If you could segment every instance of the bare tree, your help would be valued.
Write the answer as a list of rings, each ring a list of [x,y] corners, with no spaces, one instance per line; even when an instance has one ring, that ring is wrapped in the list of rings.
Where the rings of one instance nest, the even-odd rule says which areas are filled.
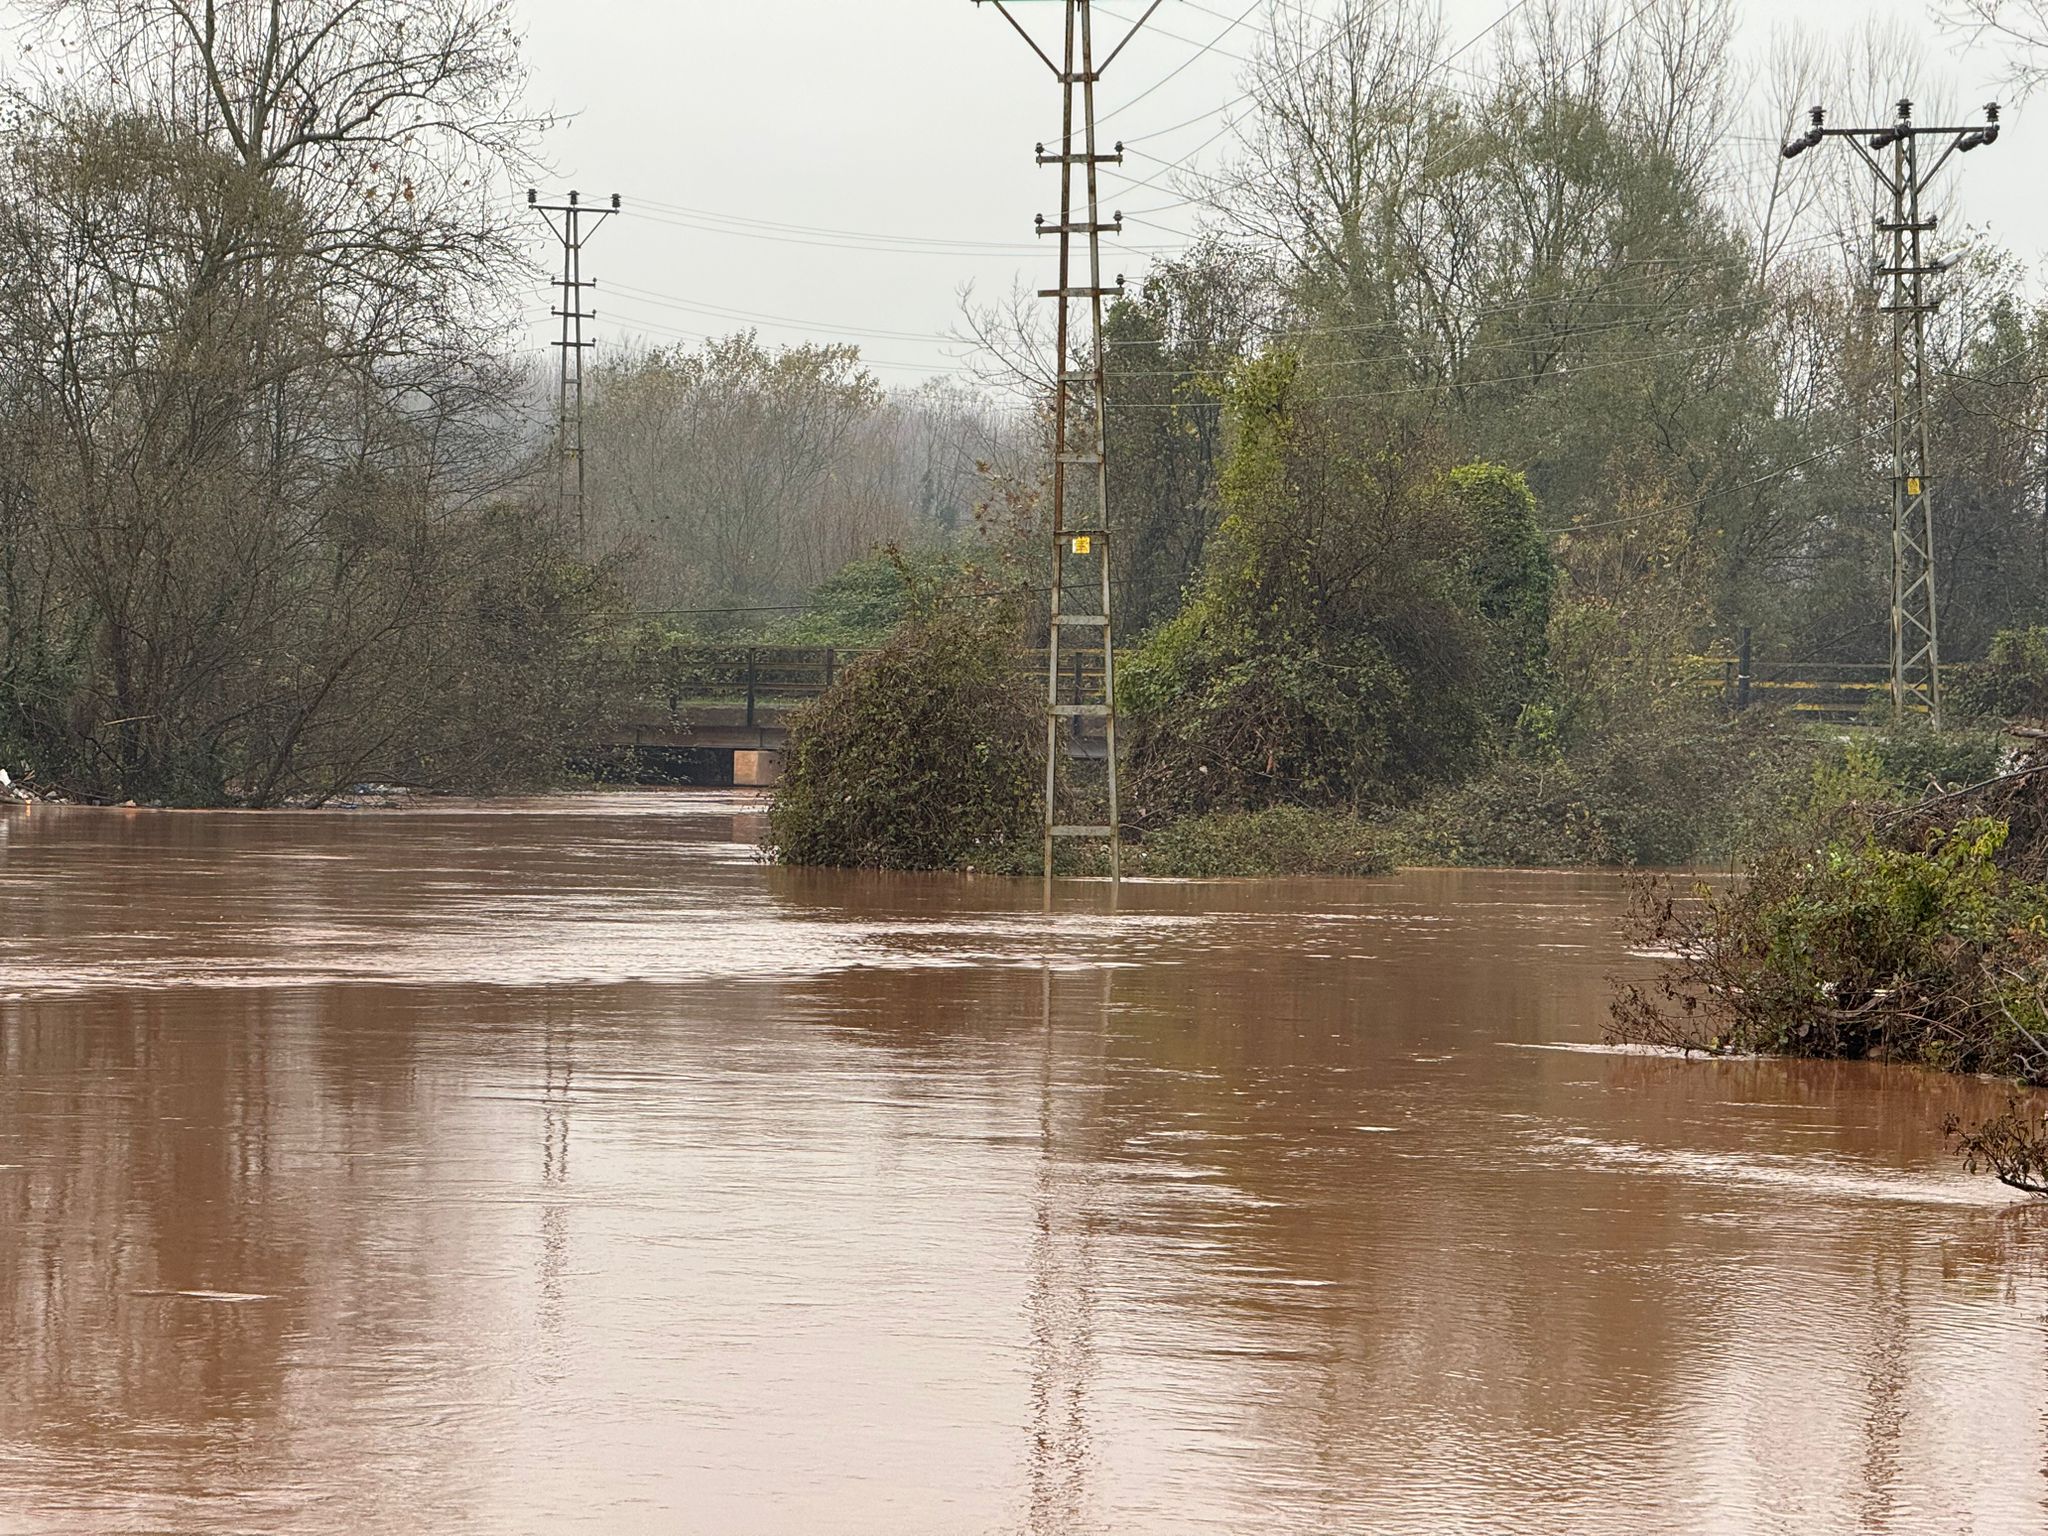
[[[1951,0],[1934,8],[1937,18],[1947,29],[1964,37],[1972,46],[1993,45],[2005,52],[2008,81],[2024,96],[2030,96],[2048,80],[2048,0]]]
[[[1453,167],[1461,130],[1456,96],[1441,81],[1446,31],[1439,8],[1423,0],[1344,0],[1327,24],[1305,10],[1274,8],[1268,33],[1249,70],[1251,114],[1237,129],[1237,156],[1208,195],[1238,230],[1277,249],[1354,324],[1381,323],[1421,302],[1441,312],[1448,307],[1446,293],[1460,282],[1465,229],[1459,208],[1434,194],[1438,178]]]
[[[33,6],[56,44],[100,67],[16,85],[1,184],[0,394],[22,451],[0,501],[20,510],[10,568],[35,586],[1,613],[10,653],[39,658],[42,713],[0,695],[0,731],[29,736],[83,784],[174,798],[272,803],[288,793],[324,793],[369,764],[431,780],[477,769],[492,732],[509,750],[527,717],[507,698],[496,711],[470,707],[473,687],[538,676],[479,655],[514,614],[520,634],[560,639],[596,594],[521,529],[514,379],[485,343],[519,270],[494,208],[536,125],[515,110],[522,72],[500,8],[455,0],[207,4],[52,0]]]

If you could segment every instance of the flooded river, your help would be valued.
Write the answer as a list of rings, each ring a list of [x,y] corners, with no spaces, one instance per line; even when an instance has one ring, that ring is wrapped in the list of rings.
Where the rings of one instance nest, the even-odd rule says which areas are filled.
[[[739,798],[622,796],[390,814],[179,815],[39,807],[0,812],[0,1532],[714,1533],[718,1536],[1240,1533],[2038,1532],[2048,1525],[2048,1224],[1950,1165],[1937,1126],[1996,1091],[1883,1067],[1691,1062],[1596,1050],[1611,975],[1647,968],[1613,937],[1626,894],[1607,874],[1411,873],[1365,882],[1170,885],[1074,886],[1047,918],[1033,883],[796,873],[761,867]]]

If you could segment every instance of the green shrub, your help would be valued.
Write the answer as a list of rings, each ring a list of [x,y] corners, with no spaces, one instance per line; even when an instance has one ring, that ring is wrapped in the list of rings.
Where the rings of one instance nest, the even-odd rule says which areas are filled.
[[[1218,486],[1223,518],[1206,546],[1203,572],[1185,607],[1122,660],[1119,694],[1130,729],[1132,802],[1142,821],[1304,803],[1355,810],[1455,778],[1486,758],[1492,738],[1515,717],[1531,669],[1539,665],[1553,573],[1521,477],[1491,465],[1445,473],[1421,446],[1362,447],[1360,433],[1300,375],[1291,356],[1278,354],[1244,365],[1230,387],[1233,449]]]
[[[856,648],[881,644],[925,599],[973,574],[965,569],[957,556],[942,550],[889,547],[853,560],[814,589],[803,612],[771,622],[758,636],[761,644],[779,646],[832,646]]]
[[[1528,702],[1542,694],[1549,652],[1549,631],[1560,573],[1538,521],[1535,500],[1522,474],[1492,463],[1473,463],[1452,468],[1444,478],[1451,500],[1476,534],[1466,573],[1485,623],[1491,652],[1486,687],[1490,711],[1501,725],[1513,725]]]
[[[1350,815],[1283,806],[1250,813],[1218,813],[1179,821],[1148,834],[1137,851],[1139,865],[1145,874],[1192,878],[1237,876],[1268,877],[1308,875],[1354,876],[1381,873],[1393,866],[1378,831],[1370,825]]]
[[[1556,867],[1603,864],[1616,861],[1614,845],[1589,801],[1581,774],[1563,761],[1539,762],[1509,758],[1468,782],[1432,795],[1390,816],[1381,833],[1400,862],[1423,865]]]
[[[1912,800],[1931,790],[1949,790],[1986,781],[1998,773],[2006,748],[1998,733],[1980,730],[1947,730],[1941,732],[1910,726],[1873,733],[1848,748],[1868,754],[1882,780],[1895,791],[1895,798]]]
[[[1995,636],[1987,660],[1979,665],[1950,668],[1945,674],[1947,680],[1946,701],[1957,718],[1982,722],[2001,722],[2048,717],[2048,627],[2002,630]]]
[[[2009,828],[2003,820],[1974,816],[1945,827],[1921,827],[1899,837],[1881,835],[1879,823],[1856,822],[1817,848],[1784,847],[1755,859],[1742,885],[1683,908],[1665,894],[1638,913],[1634,937],[1677,956],[1654,987],[1625,987],[1614,1010],[1617,1038],[1705,1050],[1844,1057],[1880,1054],[1962,1072],[1988,1072],[2048,1084],[2048,887],[2012,876],[2000,863]]]
[[[1402,862],[1457,865],[1551,867],[1595,865],[1675,866],[1726,855],[1742,844],[1749,824],[1775,812],[1785,782],[1804,784],[1811,747],[1779,733],[1759,716],[1737,721],[1678,717],[1627,721],[1615,733],[1581,740],[1570,753],[1543,750],[1532,742],[1458,786],[1428,796],[1388,817],[1385,832]]]
[[[881,649],[848,670],[831,689],[792,716],[785,770],[770,807],[767,848],[781,863],[914,870],[1019,863],[1025,846],[1035,855],[1042,815],[1043,707],[1021,665],[1018,616],[1012,608],[982,599],[936,600],[901,624]]]

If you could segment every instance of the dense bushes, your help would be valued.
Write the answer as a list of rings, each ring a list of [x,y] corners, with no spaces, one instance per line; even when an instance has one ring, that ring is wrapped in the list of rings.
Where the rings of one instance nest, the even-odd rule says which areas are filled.
[[[1239,368],[1229,387],[1230,451],[1218,485],[1223,518],[1210,540],[1201,576],[1181,612],[1153,630],[1122,668],[1122,695],[1131,729],[1131,804],[1148,832],[1185,817],[1293,804],[1382,820],[1382,842],[1405,861],[1461,864],[1676,864],[1730,851],[1777,779],[1815,745],[1759,715],[1729,720],[1716,667],[1697,658],[1713,637],[1703,567],[1659,484],[1617,482],[1615,502],[1633,511],[1552,543],[1522,476],[1486,463],[1445,468],[1440,446],[1347,413],[1284,352]]]
[[[1147,875],[1192,878],[1227,876],[1358,876],[1383,872],[1393,865],[1378,830],[1353,816],[1284,806],[1248,813],[1221,812],[1182,820],[1148,834],[1137,851],[1137,866]]]
[[[2038,626],[2004,630],[1996,635],[1985,663],[1947,671],[1947,698],[1951,711],[1962,719],[1990,722],[2048,718],[2048,627]]]
[[[1727,852],[1742,840],[1742,826],[1782,757],[1803,755],[1800,743],[1786,740],[1762,721],[1733,723],[1704,718],[1596,738],[1568,754],[1525,750],[1509,754],[1463,784],[1433,794],[1389,817],[1386,834],[1403,862],[1461,865],[1679,865]]]
[[[1527,675],[1539,662],[1552,575],[1528,494],[1517,475],[1487,465],[1440,473],[1423,443],[1361,451],[1359,434],[1303,381],[1295,358],[1280,352],[1243,366],[1229,391],[1234,440],[1219,492],[1224,515],[1207,548],[1202,576],[1181,612],[1157,628],[1123,665],[1121,697],[1131,726],[1133,801],[1143,821],[1300,802],[1352,810],[1457,777],[1483,758],[1492,724],[1517,710]]]
[[[2005,742],[1993,731],[1964,729],[1935,732],[1922,726],[1908,726],[1862,734],[1827,760],[1859,785],[1864,799],[1911,802],[1924,794],[1985,782],[1998,773],[2006,752]]]
[[[792,719],[785,771],[770,810],[768,847],[776,858],[792,864],[899,869],[978,867],[1016,864],[1024,847],[1035,850],[1042,815],[1043,707],[1024,671],[1014,608],[987,599],[933,599],[900,626],[881,649],[849,670],[835,687],[807,705]]]
[[[559,784],[599,741],[623,700],[627,622],[618,592],[605,575],[576,561],[526,507],[506,502],[466,510],[367,520],[350,532],[349,573],[332,580],[267,572],[259,603],[253,574],[198,588],[214,615],[197,624],[170,601],[146,623],[136,616],[129,650],[114,646],[102,626],[80,620],[58,635],[14,625],[0,601],[0,765],[77,798],[261,807],[322,802],[362,780],[389,780],[424,789],[487,792]]]
[[[1040,868],[1043,779],[1043,704],[1021,648],[1017,612],[1001,603],[924,588],[915,609],[880,650],[853,666],[832,689],[793,718],[785,771],[770,808],[769,851],[783,863],[904,869],[966,869],[999,874],[1036,874]],[[1172,877],[1363,875],[1391,867],[1379,831],[1348,813],[1278,806],[1185,817],[1155,826],[1126,846],[1126,869]],[[1064,873],[1106,873],[1106,860],[1096,848],[1064,845],[1059,849]]]
[[[1733,858],[1784,839],[1789,829],[1809,825],[1816,802],[1831,808],[1850,800],[1878,803],[1910,799],[1929,789],[1979,782],[1996,773],[2002,749],[1997,737],[1981,732],[1932,733],[1923,729],[1861,733],[1851,742],[1814,736],[1760,712],[1728,720],[1705,708],[1619,722],[1565,750],[1547,750],[1523,736],[1513,750],[1462,784],[1432,793],[1384,818],[1384,838],[1400,862],[1421,864],[1557,866],[1599,864],[1666,867]]]
[[[1821,834],[1785,844],[1753,859],[1742,884],[1681,903],[1665,890],[1646,890],[1631,937],[1672,957],[1654,984],[1624,986],[1615,1003],[1610,1033],[1618,1040],[1694,1050],[1910,1060],[1949,1071],[1993,1074],[2048,1087],[2048,763],[2032,761],[1980,784],[1950,790],[1903,808],[1856,800],[1841,807]],[[2008,1115],[1974,1128],[1952,1127],[1965,1155],[2021,1187],[2034,1188],[2048,1158],[2039,1118],[2016,1105]]]

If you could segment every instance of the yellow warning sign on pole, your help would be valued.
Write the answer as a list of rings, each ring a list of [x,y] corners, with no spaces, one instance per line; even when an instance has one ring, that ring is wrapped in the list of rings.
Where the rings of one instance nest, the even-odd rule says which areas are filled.
[[[1084,534],[1075,536],[1072,541],[1072,552],[1078,556],[1086,556],[1092,552],[1092,537]]]
[[[1909,477],[1906,483],[1907,495],[1912,496],[1919,496],[1922,492],[1922,480],[1917,477]]]

